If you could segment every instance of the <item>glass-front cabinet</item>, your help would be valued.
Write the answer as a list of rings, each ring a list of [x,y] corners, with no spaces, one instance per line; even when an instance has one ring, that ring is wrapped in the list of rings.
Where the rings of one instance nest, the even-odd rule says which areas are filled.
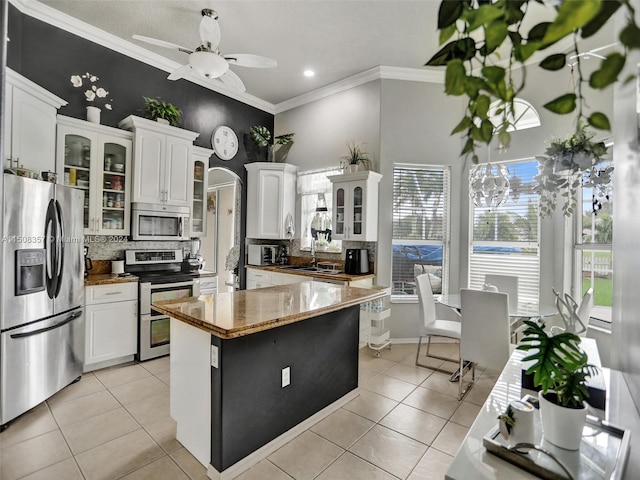
[[[212,150],[196,146],[192,146],[192,152],[193,180],[192,191],[190,197],[192,199],[191,214],[191,237],[200,237],[206,235],[206,230],[207,186],[209,159],[213,152]]]
[[[130,200],[132,137],[130,132],[58,115],[57,138],[57,160],[58,182],[82,190],[84,194],[84,233],[88,235],[130,235]]]
[[[333,238],[340,240],[365,241],[377,241],[378,200],[378,185],[382,176],[375,172],[366,172],[329,176],[329,180],[333,183],[333,214],[332,223],[334,227]]]

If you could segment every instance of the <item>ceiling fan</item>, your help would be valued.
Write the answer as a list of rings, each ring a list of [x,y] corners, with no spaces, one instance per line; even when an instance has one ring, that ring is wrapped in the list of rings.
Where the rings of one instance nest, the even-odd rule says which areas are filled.
[[[219,52],[218,47],[221,36],[220,28],[217,20],[219,15],[212,9],[203,9],[199,30],[201,44],[194,50],[189,49],[166,41],[139,35],[133,35],[134,39],[155,45],[180,51],[189,55],[188,64],[181,66],[166,77],[170,80],[177,80],[187,75],[190,69],[205,77],[219,80],[230,87],[242,91],[247,90],[239,76],[229,69],[230,64],[244,67],[263,68],[272,68],[276,66],[276,60],[270,58],[252,54],[232,54],[224,55]]]

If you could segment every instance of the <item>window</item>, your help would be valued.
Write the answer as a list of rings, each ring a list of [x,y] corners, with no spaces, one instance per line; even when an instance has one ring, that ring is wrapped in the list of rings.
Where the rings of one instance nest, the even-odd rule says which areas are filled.
[[[478,289],[482,287],[486,274],[518,275],[519,291],[519,301],[537,303],[539,299],[540,262],[539,255],[539,220],[538,209],[539,195],[533,193],[534,176],[537,172],[537,160],[503,163],[509,171],[510,193],[505,203],[498,207],[477,207],[472,202],[471,217],[471,239],[469,269],[469,287]]]
[[[449,219],[449,201],[450,175],[448,167],[395,164],[393,176],[393,218],[392,295],[392,299],[398,301],[405,299],[413,301],[417,300],[417,294],[415,290],[415,275],[429,272],[433,293],[446,292],[447,286]]]
[[[574,292],[577,297],[581,297],[589,288],[593,288],[594,298],[594,305],[590,316],[611,323],[612,296],[613,298],[612,261],[613,211],[613,181],[606,192],[596,192],[596,198],[592,187],[585,187],[581,189],[580,209],[581,215],[576,215],[576,242],[574,247],[575,257],[575,273]],[[601,201],[601,208],[594,211],[594,201]],[[606,195],[609,197],[607,202]]]
[[[298,178],[297,187],[298,193],[301,197],[301,211],[300,224],[302,229],[300,249],[305,250],[310,250],[311,246],[311,238],[310,225],[315,213],[318,195],[320,193],[324,194],[328,217],[332,218],[332,185],[326,176],[341,174],[343,170],[335,168],[309,171],[299,173]],[[332,239],[330,243],[316,242],[316,249],[320,251],[333,252],[340,253],[342,248],[342,241]]]

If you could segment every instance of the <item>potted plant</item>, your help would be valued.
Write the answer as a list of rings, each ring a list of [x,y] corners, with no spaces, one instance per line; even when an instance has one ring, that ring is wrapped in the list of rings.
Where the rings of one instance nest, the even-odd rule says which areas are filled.
[[[159,98],[151,98],[142,96],[145,102],[145,106],[142,112],[145,118],[172,125],[178,127],[181,123],[182,111],[174,105]]]
[[[354,172],[358,171],[359,165],[363,165],[365,169],[369,170],[370,164],[370,160],[367,153],[363,150],[363,145],[352,141],[347,144],[348,150],[348,155],[341,157],[345,161],[350,172]]]
[[[539,397],[543,436],[546,440],[559,447],[571,450],[579,449],[587,412],[584,400],[589,394],[586,385],[587,379],[597,373],[597,368],[589,364],[586,353],[580,348],[580,337],[570,332],[563,332],[552,336],[544,330],[544,326],[531,321],[524,321],[527,326],[524,332],[524,337],[517,348],[531,353],[522,362],[533,362],[526,370],[525,374],[533,374],[533,384],[540,388]]]
[[[587,129],[586,124],[579,122],[576,132],[564,139],[554,138],[550,143],[543,156],[538,156],[538,174],[534,178],[537,183],[534,187],[534,191],[540,194],[541,198],[540,212],[543,216],[551,214],[556,207],[558,196],[564,196],[563,213],[567,216],[573,213],[575,209],[577,189],[580,185],[594,187],[593,207],[595,212],[597,208],[601,207],[601,203],[596,196],[607,197],[614,166],[603,166],[604,157],[608,152],[608,147],[601,141],[592,140],[595,134]]]
[[[279,152],[282,151],[279,156],[281,161],[285,160],[289,150],[292,146],[294,133],[283,134],[278,136],[273,137],[273,143],[272,140],[272,134],[266,127],[258,125],[251,127],[249,131],[250,137],[257,147],[268,147],[268,162],[275,162],[276,147],[279,147]]]

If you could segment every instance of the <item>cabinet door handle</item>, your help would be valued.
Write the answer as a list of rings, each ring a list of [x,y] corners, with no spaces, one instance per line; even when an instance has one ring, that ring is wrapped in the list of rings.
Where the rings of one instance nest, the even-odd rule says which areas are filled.
[[[114,292],[108,292],[104,294],[106,295],[118,295],[124,293],[121,291],[116,291]]]

